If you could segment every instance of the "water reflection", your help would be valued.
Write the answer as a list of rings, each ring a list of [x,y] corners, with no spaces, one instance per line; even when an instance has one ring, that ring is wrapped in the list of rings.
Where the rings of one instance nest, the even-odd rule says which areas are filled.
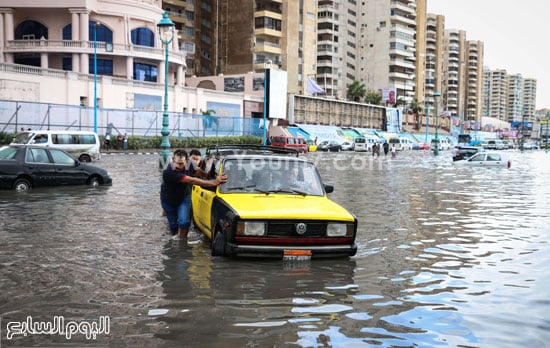
[[[111,319],[111,333],[97,338],[98,345],[166,347],[178,346],[335,346],[453,346],[494,347],[544,346],[550,339],[549,302],[547,298],[550,221],[548,217],[550,188],[546,183],[550,170],[545,152],[512,153],[512,169],[455,168],[445,155],[435,158],[428,152],[416,151],[395,158],[316,153],[307,156],[317,164],[324,179],[336,185],[332,197],[359,217],[358,255],[350,259],[314,260],[308,264],[290,265],[270,260],[237,260],[211,257],[208,245],[184,245],[165,236],[166,224],[160,213],[158,157],[154,156],[106,156],[101,162],[114,179],[113,187],[44,189],[22,194],[0,192],[0,310],[3,328],[8,321],[23,320],[27,316],[46,319],[58,314],[74,320],[108,315]],[[3,346],[68,344],[62,337],[53,335],[32,335],[9,341],[2,335]],[[70,342],[75,345],[89,343],[81,336]]]

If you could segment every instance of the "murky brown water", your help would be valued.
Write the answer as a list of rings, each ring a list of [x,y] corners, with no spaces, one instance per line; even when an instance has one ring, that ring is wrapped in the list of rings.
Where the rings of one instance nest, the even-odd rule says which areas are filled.
[[[308,155],[318,166],[325,180],[336,185],[332,197],[359,217],[358,255],[350,259],[314,260],[308,265],[290,265],[271,260],[237,260],[211,257],[207,244],[185,246],[165,236],[165,220],[160,216],[158,155],[106,155],[99,164],[110,171],[115,184],[107,189],[73,188],[35,190],[27,194],[0,191],[0,310],[2,346],[52,346],[241,347],[336,347],[403,346],[540,347],[550,344],[549,288],[550,236],[550,155],[542,151],[528,153],[510,152],[513,162],[512,169],[455,168],[445,150],[437,159],[427,152],[412,151],[394,158],[373,159],[367,155],[314,153]],[[110,331],[88,341],[81,333],[70,338],[56,334],[7,335],[8,322],[23,322],[30,316],[35,321],[52,321],[55,315],[79,322],[109,316]]]

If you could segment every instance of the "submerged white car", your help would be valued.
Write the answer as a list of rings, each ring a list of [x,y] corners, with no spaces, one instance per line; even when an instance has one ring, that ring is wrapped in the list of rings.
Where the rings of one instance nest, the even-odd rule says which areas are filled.
[[[475,154],[467,159],[463,160],[459,160],[452,163],[458,165],[462,165],[484,167],[504,167],[511,168],[511,160],[505,154],[493,152],[480,152]]]

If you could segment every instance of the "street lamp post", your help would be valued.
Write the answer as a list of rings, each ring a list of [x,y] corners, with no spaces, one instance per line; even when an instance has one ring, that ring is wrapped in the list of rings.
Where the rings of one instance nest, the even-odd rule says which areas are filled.
[[[429,113],[430,111],[429,104],[430,106],[429,101],[426,101],[426,128],[425,143],[428,144],[429,144],[428,139],[429,121]]]
[[[99,29],[101,25],[100,22],[95,22],[94,27],[94,131],[97,135],[97,107],[98,109],[97,100],[97,29]]]
[[[440,93],[436,91],[433,96],[434,97],[435,111],[435,122],[436,120],[435,127],[435,131],[434,150],[434,154],[435,156],[439,155],[439,147],[438,128],[438,117],[439,119],[438,110],[438,99],[441,95]]]
[[[525,109],[522,109],[522,117],[521,132],[520,147],[520,151],[522,152],[524,151],[524,147],[525,129]]]
[[[157,25],[160,40],[165,46],[165,61],[164,102],[162,128],[161,133],[162,137],[160,157],[160,168],[164,167],[164,164],[168,162],[171,156],[169,138],[170,131],[169,130],[168,98],[168,72],[169,74],[168,48],[174,37],[174,23],[169,18],[167,12],[163,12],[163,17]]]
[[[544,151],[548,152],[548,123],[550,120],[550,112],[547,112],[546,115],[546,134],[545,139],[546,137],[545,143],[546,143],[544,147],[546,150]]]

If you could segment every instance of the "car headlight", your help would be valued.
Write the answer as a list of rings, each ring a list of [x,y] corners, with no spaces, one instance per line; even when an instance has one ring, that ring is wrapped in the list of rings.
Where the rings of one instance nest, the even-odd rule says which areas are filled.
[[[327,226],[327,236],[330,237],[343,237],[348,236],[348,231],[350,232],[349,235],[350,236],[352,235],[352,231],[353,229],[352,225],[341,223],[329,223]]]
[[[242,221],[237,224],[236,234],[242,236],[264,236],[266,231],[266,223],[264,222]]]

